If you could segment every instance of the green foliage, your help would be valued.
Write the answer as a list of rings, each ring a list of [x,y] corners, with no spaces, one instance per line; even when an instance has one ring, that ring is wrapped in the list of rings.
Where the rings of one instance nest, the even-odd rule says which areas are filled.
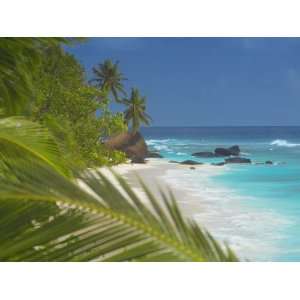
[[[131,128],[132,132],[135,132],[139,130],[141,123],[143,123],[150,126],[151,118],[146,112],[146,97],[141,97],[141,96],[138,89],[134,88],[133,88],[131,92],[131,96],[129,99],[125,99],[124,98],[123,103],[128,107],[124,114],[125,118],[128,123],[131,122],[132,124]]]
[[[127,125],[124,120],[124,117],[122,113],[113,113],[110,111],[103,111],[99,119],[101,124],[100,126],[101,128],[101,136],[104,137],[112,136],[122,132],[125,132],[127,129]]]
[[[148,204],[143,203],[134,192],[121,177],[115,177],[120,188],[113,185],[102,173],[95,171],[81,174],[80,181],[85,190],[59,173],[48,164],[40,160],[29,161],[21,156],[19,160],[8,152],[2,159],[2,163],[6,166],[7,173],[0,182],[0,260],[5,261],[238,261],[230,249],[221,247],[208,233],[204,231],[194,222],[182,216],[172,194],[161,193],[161,204],[143,184],[142,187],[148,198]]]
[[[32,98],[33,76],[41,62],[41,56],[42,52],[49,47],[55,46],[62,42],[67,43],[67,39],[59,38],[0,38],[0,106],[3,114],[8,115],[25,114],[29,111],[28,107]]]
[[[33,159],[40,160],[47,164],[63,175],[69,175],[68,167],[61,158],[60,152],[54,139],[51,133],[45,128],[36,123],[29,121],[22,117],[9,117],[0,119],[0,156],[2,163],[7,156],[11,156],[18,162],[22,159],[32,160]]]
[[[43,122],[43,126],[47,127],[54,137],[60,151],[62,158],[71,170],[85,169],[87,165],[86,160],[82,156],[81,152],[78,150],[80,146],[78,145],[74,131],[72,127],[69,122],[65,119],[59,117],[55,117],[49,114],[44,117]]]
[[[64,158],[70,164],[75,163],[81,167],[110,164],[111,157],[115,157],[113,153],[104,148],[100,141],[103,137],[121,132],[127,129],[122,114],[118,113],[114,114],[108,110],[108,100],[106,97],[106,93],[86,83],[84,71],[81,66],[73,56],[65,52],[59,47],[53,47],[46,50],[43,57],[43,62],[39,71],[36,75],[35,91],[36,99],[35,106],[32,107],[32,118],[39,121],[52,130],[62,150]],[[100,97],[103,101],[97,101]],[[119,159],[113,162],[118,163]]]
[[[61,47],[51,47],[44,52],[42,58],[42,63],[38,71],[35,75],[35,88],[36,102],[34,107],[32,108],[34,117],[37,119],[42,119],[44,114],[48,113],[49,111],[53,114],[70,113],[70,106],[76,104],[82,104],[74,99],[72,103],[68,103],[72,97],[77,95],[76,91],[85,86],[84,81],[84,70],[72,55],[65,53]],[[80,110],[80,107],[72,107],[74,109]],[[97,105],[90,100],[91,104]],[[86,103],[91,99],[86,99]]]
[[[2,116],[14,113],[29,113],[34,122],[20,116],[0,118],[0,260],[5,261],[204,261],[236,261],[237,259],[230,249],[221,246],[194,222],[186,219],[181,214],[172,195],[161,193],[162,205],[142,183],[142,187],[148,198],[148,204],[143,203],[122,178],[117,176],[117,187],[96,170],[81,172],[80,163],[84,167],[90,162],[107,165],[123,161],[125,157],[124,153],[108,151],[100,141],[99,137],[126,129],[122,114],[113,114],[107,109],[106,92],[100,91],[86,85],[82,68],[73,57],[65,53],[57,45],[58,39],[12,39],[1,40],[0,51],[4,56],[0,56],[0,82],[1,110]],[[144,103],[139,103],[140,111],[144,112]],[[100,118],[94,112],[101,110]],[[98,96],[105,100],[97,103]],[[70,178],[71,172],[77,177]],[[134,98],[139,98],[137,93]]]

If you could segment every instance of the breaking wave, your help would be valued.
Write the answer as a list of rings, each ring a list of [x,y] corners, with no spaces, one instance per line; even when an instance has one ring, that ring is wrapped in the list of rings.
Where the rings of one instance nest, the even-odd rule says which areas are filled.
[[[283,147],[295,147],[300,146],[300,144],[294,143],[289,143],[287,140],[277,139],[273,141],[269,144],[272,145]]]

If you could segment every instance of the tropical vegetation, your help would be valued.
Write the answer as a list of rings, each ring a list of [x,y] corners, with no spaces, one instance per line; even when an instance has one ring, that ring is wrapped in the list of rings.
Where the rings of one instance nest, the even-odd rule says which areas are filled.
[[[112,94],[115,101],[121,104],[120,95],[126,96],[126,92],[122,81],[128,80],[124,76],[120,71],[118,66],[119,62],[114,63],[108,59],[94,67],[92,69],[94,76],[90,81],[90,83],[94,83],[96,87],[100,88],[100,90],[105,92],[108,94]]]
[[[141,185],[150,203],[145,205],[121,176],[114,174],[117,184],[113,184],[99,171],[95,167],[99,165],[109,165],[123,161],[126,155],[105,148],[101,141],[103,137],[127,130],[127,125],[123,114],[110,112],[108,105],[111,100],[105,84],[102,88],[91,86],[86,80],[84,70],[74,57],[65,51],[63,46],[79,42],[75,39],[49,38],[0,38],[0,45],[0,255],[0,261],[237,261],[236,256],[228,247],[221,245],[195,222],[185,218],[181,213],[171,192],[167,194],[161,191],[161,201],[157,200],[141,181]],[[131,102],[140,103],[142,98],[136,92],[131,95]],[[138,105],[140,112],[145,113],[145,104],[130,104],[129,108]],[[131,113],[127,119],[132,121],[135,114]],[[136,130],[139,123],[131,126]],[[139,113],[139,118],[144,115]]]
[[[131,123],[131,131],[134,133],[138,131],[140,127],[141,123],[143,123],[150,126],[151,118],[146,112],[146,97],[142,97],[140,94],[139,90],[137,88],[133,88],[131,92],[131,95],[129,99],[123,99],[123,103],[127,106],[127,108],[124,113],[125,120],[126,120],[128,124]]]

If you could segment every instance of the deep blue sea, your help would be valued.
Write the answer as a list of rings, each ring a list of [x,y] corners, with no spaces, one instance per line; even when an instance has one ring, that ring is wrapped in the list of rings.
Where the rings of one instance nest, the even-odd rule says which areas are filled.
[[[223,167],[214,166],[211,172],[201,172],[201,167],[195,171],[189,170],[183,174],[178,173],[166,174],[169,182],[189,190],[195,194],[205,197],[204,212],[196,215],[218,239],[226,241],[243,257],[251,260],[266,261],[300,261],[300,127],[151,127],[142,129],[148,145],[151,149],[159,151],[166,160],[175,160],[180,161],[191,159],[207,163],[223,161],[223,158],[197,158],[190,155],[194,152],[205,151],[212,151],[217,147],[227,147],[233,145],[239,145],[243,156],[251,159],[253,163],[249,165],[227,165]],[[273,161],[274,165],[256,164],[267,160]]]

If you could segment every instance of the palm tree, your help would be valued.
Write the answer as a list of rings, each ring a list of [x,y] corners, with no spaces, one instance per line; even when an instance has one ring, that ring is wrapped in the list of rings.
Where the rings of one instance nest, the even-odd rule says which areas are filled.
[[[8,117],[0,119],[0,261],[200,261],[237,261],[236,257],[229,248],[220,246],[209,233],[201,229],[197,223],[183,217],[172,194],[161,193],[161,204],[141,181],[141,185],[148,198],[147,205],[142,201],[121,177],[115,175],[118,186],[113,185],[100,171],[87,171],[83,173],[70,173],[50,132],[42,126],[23,117]],[[4,93],[1,105],[4,112],[12,112],[8,108],[18,107],[21,100],[17,96],[14,107],[9,105],[8,94]],[[14,63],[0,66],[0,71],[9,74],[16,71]],[[31,72],[24,65],[20,76]],[[4,81],[1,89],[5,90],[8,83]],[[12,87],[9,85],[7,90],[18,88],[18,84]]]
[[[119,93],[126,97],[126,93],[122,81],[127,80],[119,70],[119,63],[118,61],[114,63],[110,60],[105,60],[105,61],[92,69],[95,77],[89,82],[91,83],[95,82],[95,85],[108,94],[111,93],[113,97],[116,102],[121,103],[121,101],[119,98]]]
[[[134,133],[138,131],[140,127],[141,123],[143,123],[147,125],[149,125],[151,121],[151,117],[145,112],[146,108],[146,97],[141,97],[141,96],[138,89],[134,88],[133,88],[131,92],[131,96],[130,99],[123,99],[122,103],[129,107],[127,109],[124,113],[125,119],[127,123],[132,122],[131,131]]]

